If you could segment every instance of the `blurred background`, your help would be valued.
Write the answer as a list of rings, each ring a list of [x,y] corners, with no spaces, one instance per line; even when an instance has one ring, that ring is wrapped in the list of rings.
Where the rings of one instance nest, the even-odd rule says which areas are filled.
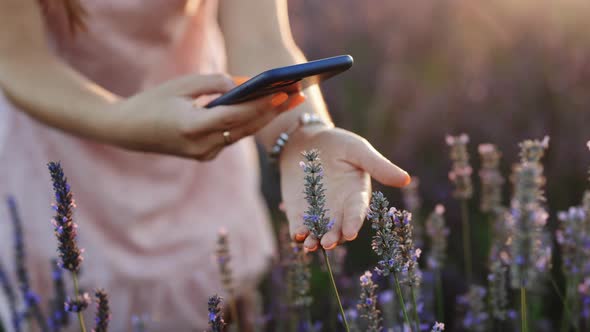
[[[590,3],[584,0],[439,0],[435,1],[349,0],[331,1],[289,0],[290,18],[295,39],[308,58],[314,59],[349,53],[356,59],[353,68],[345,74],[323,84],[323,92],[336,124],[364,136],[387,157],[420,179],[420,190],[425,216],[439,202],[447,207],[447,222],[451,228],[449,261],[444,283],[462,291],[459,206],[451,197],[452,188],[447,176],[450,166],[445,135],[467,133],[471,139],[469,147],[474,168],[474,181],[477,190],[479,159],[477,145],[488,142],[497,145],[503,153],[502,169],[507,177],[518,153],[518,143],[527,138],[540,138],[550,135],[550,147],[544,161],[547,178],[546,194],[550,215],[549,228],[555,229],[557,211],[579,204],[587,183],[590,154],[585,144],[590,138]],[[475,218],[471,220],[475,246],[474,260],[479,282],[485,284],[488,232],[487,221],[478,212],[477,191],[470,207]],[[358,240],[348,245],[347,272],[357,276],[376,262],[370,248],[370,233],[366,224]],[[268,180],[263,186],[272,208],[278,205],[276,182]],[[559,314],[548,305],[538,304],[532,310],[539,316],[558,319]],[[394,206],[403,206],[399,189],[377,187],[390,197]],[[505,204],[509,198],[511,185],[508,181],[505,190]],[[453,292],[449,292],[448,304],[453,304]],[[554,264],[561,264],[556,254]]]

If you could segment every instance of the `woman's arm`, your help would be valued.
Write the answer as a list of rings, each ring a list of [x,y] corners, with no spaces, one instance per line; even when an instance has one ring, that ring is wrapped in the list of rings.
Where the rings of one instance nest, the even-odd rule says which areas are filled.
[[[47,45],[40,8],[37,0],[0,0],[0,87],[11,100],[31,116],[46,124],[73,134],[99,140],[103,140],[101,130],[109,120],[107,107],[117,101],[118,97],[91,82],[52,55]]]
[[[282,196],[289,221],[291,236],[297,241],[304,241],[304,245],[310,250],[316,250],[320,244],[327,249],[332,249],[343,240],[353,240],[361,227],[368,204],[371,192],[370,175],[385,185],[396,186],[405,186],[411,181],[408,174],[385,158],[364,139],[350,132],[338,128],[314,126],[300,129],[293,134],[285,146],[280,158],[281,184]],[[225,0],[221,2],[220,20],[229,55],[229,72],[235,75],[254,75],[266,69],[298,63],[305,60],[293,40],[289,25],[286,0]],[[303,175],[298,163],[301,159],[301,151],[315,148],[321,150],[326,179],[326,197],[331,216],[335,221],[333,227],[321,240],[309,235],[309,229],[303,225],[303,211],[307,209],[303,194]],[[258,137],[268,149],[273,145],[278,135],[294,124],[300,114],[304,112],[315,113],[328,120],[329,118],[319,90],[315,87],[306,91],[307,101],[293,112],[281,115],[259,133]]]
[[[220,4],[220,21],[225,40],[228,53],[229,72],[233,75],[240,76],[253,76],[265,70],[305,62],[305,57],[293,40],[290,27],[286,0],[222,0]],[[257,137],[262,144],[269,150],[274,144],[279,134],[290,129],[302,113],[316,113],[329,122],[330,117],[327,111],[319,88],[315,86],[305,90],[306,101],[294,110],[278,117],[270,125],[258,132]]]
[[[207,110],[194,104],[193,99],[200,95],[223,93],[233,86],[231,79],[225,75],[190,75],[173,80],[129,98],[120,98],[92,82],[53,55],[46,44],[43,22],[37,0],[0,0],[0,87],[11,100],[29,115],[50,126],[81,137],[133,150],[169,154],[201,160],[210,160],[228,144],[255,133],[278,115],[292,107],[294,102],[301,101],[300,97],[287,98],[285,94],[233,106],[222,106]],[[225,130],[231,130],[230,142],[224,136]]]

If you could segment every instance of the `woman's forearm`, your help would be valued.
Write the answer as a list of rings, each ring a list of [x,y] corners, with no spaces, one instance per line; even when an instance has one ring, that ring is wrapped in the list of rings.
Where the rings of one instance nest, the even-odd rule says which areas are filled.
[[[0,59],[0,87],[8,98],[20,109],[39,121],[49,126],[83,137],[101,141],[106,139],[104,131],[109,117],[108,108],[119,98],[93,83],[56,58],[51,55],[30,54]]]
[[[255,0],[251,1],[235,0],[224,0],[220,5],[221,26],[225,37],[228,56],[229,74],[243,76],[253,76],[265,70],[305,62],[306,59],[293,40],[289,24],[287,9],[287,4],[285,0]],[[318,87],[309,87],[304,93],[308,99],[294,110],[281,115],[257,134],[259,141],[269,150],[274,144],[279,134],[286,131],[295,124],[302,113],[315,113],[329,121],[330,119],[320,91]]]

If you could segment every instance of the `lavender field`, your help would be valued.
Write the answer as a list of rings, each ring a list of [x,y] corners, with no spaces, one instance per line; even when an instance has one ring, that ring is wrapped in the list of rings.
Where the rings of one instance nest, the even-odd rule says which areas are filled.
[[[250,322],[234,321],[239,309],[235,296],[237,286],[232,278],[231,235],[220,229],[215,259],[224,288],[222,297],[212,292],[208,312],[194,313],[208,318],[210,331],[358,331],[429,332],[457,331],[590,332],[590,38],[590,3],[583,0],[494,0],[391,1],[387,0],[337,1],[290,0],[292,32],[309,60],[347,53],[355,57],[355,66],[343,76],[325,83],[322,89],[336,125],[364,136],[387,157],[411,173],[413,182],[401,190],[376,184],[363,228],[357,239],[330,250],[306,251],[301,244],[291,241],[281,203],[277,177],[272,167],[264,162],[262,190],[272,212],[279,253],[259,288],[256,317]],[[53,272],[55,297],[50,306],[42,308],[33,290],[28,288],[26,266],[19,264],[15,275],[0,268],[0,285],[13,305],[12,320],[2,323],[20,332],[33,325],[44,331],[58,331],[80,326],[79,330],[107,331],[109,318],[118,312],[109,312],[108,289],[80,291],[76,280],[83,254],[76,245],[77,230],[72,194],[61,164],[49,163],[48,182],[55,189],[53,224],[59,256]],[[301,176],[308,205],[304,215],[306,227],[319,239],[331,228],[331,219],[323,198],[324,180],[331,175],[322,171],[322,151],[301,151]],[[8,198],[6,206],[12,212],[16,262],[23,258],[18,210],[26,207]],[[131,317],[135,331],[149,331],[149,317]],[[84,322],[81,311],[93,311],[96,321]],[[63,283],[74,285],[74,293],[67,295]]]

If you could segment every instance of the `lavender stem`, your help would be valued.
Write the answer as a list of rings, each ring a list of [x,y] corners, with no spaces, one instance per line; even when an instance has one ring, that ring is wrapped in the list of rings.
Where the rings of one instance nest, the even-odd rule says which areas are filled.
[[[412,332],[413,329],[411,323],[410,325],[410,321],[406,308],[405,303],[401,289],[398,277],[397,272],[393,272],[394,281],[395,285],[395,289],[401,306],[405,321],[408,326],[410,330],[410,332]]]
[[[349,326],[346,317],[340,298],[334,278],[331,266],[327,253],[323,247],[322,248],[323,254],[327,268],[328,268],[328,272],[332,286],[334,292],[339,306],[340,314],[342,315],[343,323],[347,332],[350,332]]]
[[[462,227],[463,247],[465,271],[467,282],[469,284],[471,283],[472,279],[471,239],[469,219],[469,214],[467,200],[463,199],[461,201]]]
[[[77,298],[80,293],[79,290],[78,282],[77,273],[72,271],[72,275],[74,287],[75,298]],[[78,311],[77,314],[79,321],[81,332],[86,332],[85,324],[83,315],[81,311]]]

